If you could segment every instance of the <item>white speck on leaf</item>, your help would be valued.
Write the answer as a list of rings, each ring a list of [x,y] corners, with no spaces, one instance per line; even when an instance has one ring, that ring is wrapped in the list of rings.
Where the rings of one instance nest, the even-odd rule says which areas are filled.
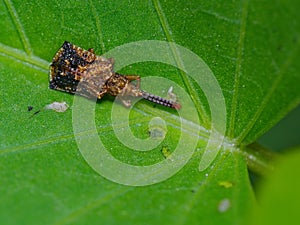
[[[168,91],[167,93],[168,97],[168,99],[170,99],[172,101],[176,102],[177,101],[177,97],[176,94],[173,93],[173,86],[171,86]]]
[[[69,107],[69,105],[65,102],[54,102],[50,104],[49,104],[44,107],[44,109],[49,110],[53,110],[57,112],[65,112]]]
[[[221,200],[218,205],[218,211],[221,213],[225,213],[223,212],[229,211],[227,210],[231,207],[231,203],[229,199],[228,198],[224,198],[226,199]]]

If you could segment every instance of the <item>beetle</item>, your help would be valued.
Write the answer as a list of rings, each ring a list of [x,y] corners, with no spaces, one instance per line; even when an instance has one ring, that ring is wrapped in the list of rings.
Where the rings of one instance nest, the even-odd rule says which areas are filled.
[[[108,94],[112,96],[119,96],[123,104],[127,107],[131,107],[131,101],[128,97],[141,97],[149,101],[168,107],[176,109],[180,109],[181,105],[177,102],[160,97],[146,92],[140,89],[140,76],[132,75],[123,75],[115,72],[113,68],[114,66],[114,58],[106,58],[95,54],[93,49],[86,50],[75,45],[67,41],[65,41],[53,58],[50,68],[50,79],[49,88],[73,94],[77,93],[82,96],[89,98],[94,98],[101,99],[104,95]],[[131,81],[137,81],[136,84]]]

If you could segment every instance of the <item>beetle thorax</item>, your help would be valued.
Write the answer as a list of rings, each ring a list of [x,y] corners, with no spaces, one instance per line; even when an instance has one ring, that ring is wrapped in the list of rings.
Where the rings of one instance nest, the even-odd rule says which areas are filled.
[[[113,96],[117,96],[118,94],[122,93],[122,90],[126,87],[129,82],[124,76],[118,74],[114,74],[114,75],[110,77],[107,81],[106,86],[107,84],[107,93],[108,93]]]
[[[107,93],[113,96],[116,96],[120,94],[123,96],[139,96],[141,91],[124,76],[119,74],[115,74],[109,78],[106,83],[107,91]]]

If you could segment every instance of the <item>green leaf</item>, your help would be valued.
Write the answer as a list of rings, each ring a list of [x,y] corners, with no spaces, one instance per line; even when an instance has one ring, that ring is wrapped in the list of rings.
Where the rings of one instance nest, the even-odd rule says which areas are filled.
[[[250,210],[256,205],[249,180],[243,150],[239,148],[255,141],[300,102],[299,83],[299,34],[300,26],[299,3],[293,0],[283,1],[194,1],[183,2],[175,1],[46,1],[31,1],[5,0],[0,3],[1,18],[0,51],[0,90],[1,96],[0,127],[0,219],[3,224],[71,224],[102,223],[107,224],[155,224],[159,223],[188,224],[240,224],[247,219]],[[65,40],[87,49],[91,47],[100,55],[126,43],[144,40],[164,40],[174,42],[189,49],[201,57],[214,73],[225,97],[227,116],[227,130],[221,152],[207,171],[199,172],[198,165],[208,140],[211,123],[210,108],[205,96],[198,84],[183,72],[169,65],[153,62],[142,62],[122,69],[122,74],[140,74],[142,79],[154,75],[166,78],[178,84],[191,96],[200,122],[195,124],[188,114],[183,116],[192,126],[184,133],[199,139],[193,156],[186,166],[175,175],[161,183],[143,187],[125,186],[104,178],[93,170],[82,157],[73,132],[72,105],[74,96],[48,89],[48,66],[55,53]],[[106,97],[95,105],[95,121],[98,134],[105,146],[114,157],[125,163],[140,166],[146,166],[165,160],[165,155],[160,152],[164,147],[173,152],[181,135],[180,118],[174,110],[161,107],[156,107],[144,101],[137,103],[130,112],[130,127],[133,134],[142,139],[149,138],[149,124],[154,116],[165,119],[168,131],[160,144],[149,152],[137,152],[119,142],[111,124],[111,111],[114,99]],[[64,101],[72,106],[64,114],[45,109],[31,118],[32,113],[55,101]],[[168,86],[162,83],[159,95],[166,95]],[[125,123],[120,123],[115,127],[120,130],[127,128]],[[33,111],[27,112],[28,106],[33,106]],[[174,58],[181,59],[174,51]],[[82,108],[83,119],[85,114]]]
[[[290,149],[290,153],[286,155],[282,159],[277,162],[277,167],[275,173],[268,177],[268,179],[261,184],[261,188],[258,194],[259,200],[261,204],[259,208],[255,209],[252,219],[252,224],[260,224],[267,225],[271,224],[273,225],[286,223],[291,224],[298,224],[300,218],[298,210],[300,206],[300,196],[299,192],[300,184],[298,177],[298,168],[300,157],[299,151],[300,147],[294,147],[296,148]]]

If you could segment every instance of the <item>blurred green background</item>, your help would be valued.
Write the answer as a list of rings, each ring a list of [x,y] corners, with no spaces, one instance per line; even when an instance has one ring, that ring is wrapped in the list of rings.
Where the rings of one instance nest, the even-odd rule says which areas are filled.
[[[293,110],[284,118],[280,121],[260,138],[258,139],[258,143],[262,144],[264,146],[277,152],[284,152],[291,148],[295,147],[300,145],[300,106],[299,106]],[[300,88],[300,83],[299,85],[299,90]]]

